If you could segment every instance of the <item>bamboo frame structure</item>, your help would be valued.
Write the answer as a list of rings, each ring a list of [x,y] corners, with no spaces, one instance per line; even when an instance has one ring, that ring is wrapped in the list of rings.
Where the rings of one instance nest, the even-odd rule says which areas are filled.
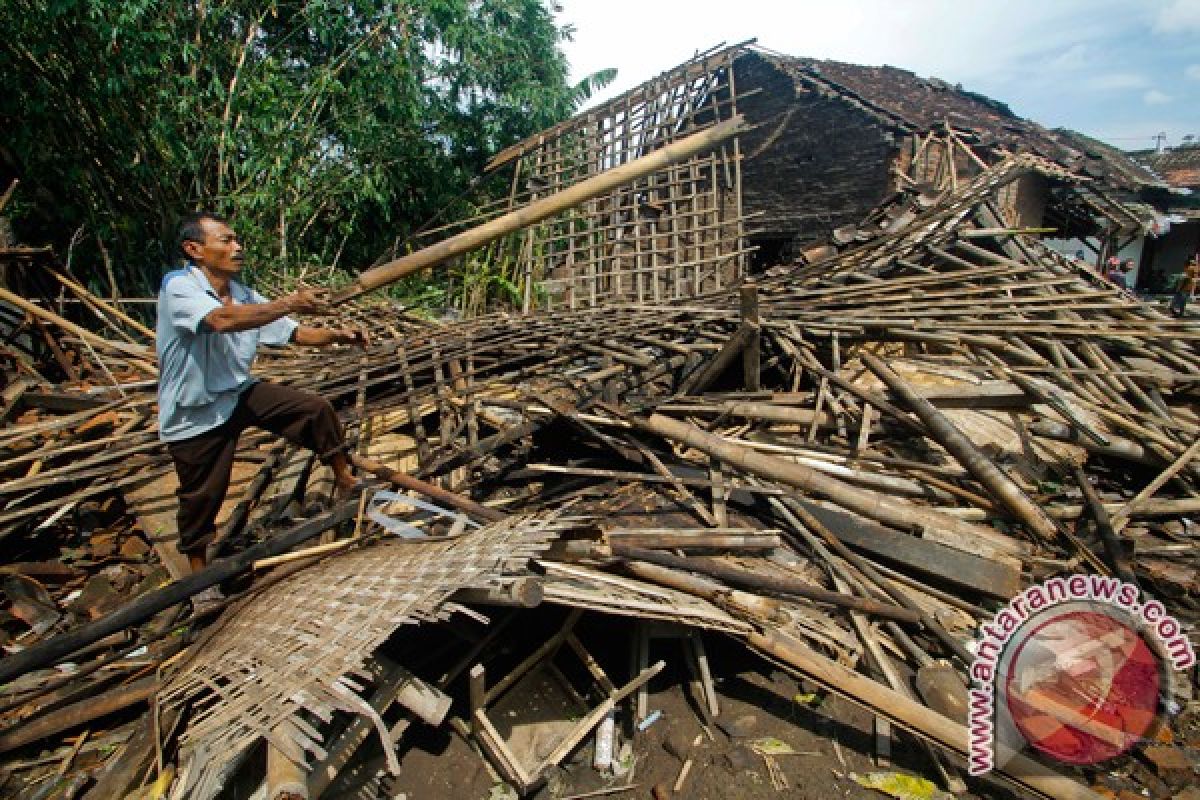
[[[335,295],[333,302],[341,303],[398,280],[421,269],[428,268],[515,231],[528,228],[560,213],[571,213],[576,206],[609,192],[626,192],[647,176],[681,163],[688,164],[694,157],[700,157],[744,128],[742,117],[735,115],[716,124],[691,132],[676,141],[659,143],[631,161],[609,167],[483,224],[425,248],[362,273],[350,286]]]
[[[585,307],[608,302],[664,303],[724,288],[743,275],[747,256],[741,200],[739,150],[735,140],[711,153],[703,153],[618,188],[524,230],[465,260],[462,279],[470,283],[471,264],[481,260],[502,267],[522,310]],[[732,79],[732,63],[745,48],[738,44],[701,55],[616,98],[501,152],[488,164],[488,170],[512,170],[511,191],[506,200],[483,209],[478,218],[425,232],[425,242],[456,232],[464,223],[476,223],[533,203],[661,149],[683,137],[737,116],[737,98]],[[482,310],[477,300],[467,299],[466,316]]]

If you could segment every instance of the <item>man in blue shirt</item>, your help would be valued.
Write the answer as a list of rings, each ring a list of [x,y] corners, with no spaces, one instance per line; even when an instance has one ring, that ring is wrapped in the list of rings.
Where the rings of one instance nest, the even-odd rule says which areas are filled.
[[[243,248],[225,219],[210,212],[198,212],[185,217],[179,225],[177,247],[184,266],[164,276],[158,299],[156,342],[160,374],[158,393],[160,438],[166,442],[179,479],[178,508],[179,547],[196,571],[206,566],[206,549],[213,539],[216,517],[228,489],[234,456],[241,431],[250,426],[266,429],[314,451],[332,468],[338,492],[349,493],[356,485],[346,456],[342,426],[330,404],[319,396],[255,378],[249,373],[259,344],[328,346],[337,343],[368,345],[366,332],[352,329],[324,329],[300,325],[287,315],[294,313],[327,313],[329,308],[319,292],[306,288],[272,301],[234,280],[243,265]],[[205,605],[219,598],[219,593],[212,597],[198,597]]]

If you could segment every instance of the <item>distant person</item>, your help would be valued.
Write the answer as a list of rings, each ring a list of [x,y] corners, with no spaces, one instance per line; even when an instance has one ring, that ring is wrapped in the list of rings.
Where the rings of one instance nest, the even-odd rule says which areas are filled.
[[[1102,263],[1097,263],[1097,270],[1102,276],[1106,278],[1118,268],[1119,264],[1119,260],[1115,257],[1110,256]]]
[[[1119,288],[1124,289],[1128,288],[1122,263],[1114,257],[1108,260],[1108,268],[1105,274],[1105,278],[1110,282]]]
[[[1198,279],[1200,279],[1200,252],[1191,258],[1179,278],[1175,293],[1170,301],[1169,308],[1171,314],[1176,317],[1183,317],[1186,305],[1196,287]]]
[[[333,469],[336,490],[346,495],[356,487],[345,450],[343,428],[331,405],[320,396],[252,377],[251,368],[259,344],[328,346],[337,343],[368,345],[367,333],[352,329],[322,329],[300,325],[287,315],[294,313],[321,313],[329,308],[318,292],[306,288],[272,301],[234,280],[243,267],[243,248],[225,219],[208,211],[186,215],[177,229],[177,250],[183,265],[164,276],[159,293],[156,344],[160,373],[158,392],[160,438],[165,441],[179,479],[177,519],[180,551],[186,555],[194,573],[207,565],[206,549],[213,541],[216,517],[227,492],[239,436],[247,426],[265,429],[313,451]],[[218,604],[222,598],[215,586],[192,599],[196,611]]]

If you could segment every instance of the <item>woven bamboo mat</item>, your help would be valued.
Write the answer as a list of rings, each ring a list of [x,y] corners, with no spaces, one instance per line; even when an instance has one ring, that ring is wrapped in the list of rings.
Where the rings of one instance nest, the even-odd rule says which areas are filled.
[[[328,722],[334,710],[370,712],[359,696],[367,657],[402,625],[442,621],[458,607],[447,601],[458,588],[495,588],[503,577],[526,573],[529,559],[541,553],[564,530],[579,524],[578,519],[549,514],[508,519],[452,540],[408,541],[388,540],[331,558],[285,579],[226,617],[218,631],[166,677],[158,701],[160,709],[191,707],[190,723],[182,736],[182,754],[191,756],[188,797],[209,797],[219,789],[227,763],[262,736],[287,753],[324,757],[320,733],[296,714],[303,709]]]

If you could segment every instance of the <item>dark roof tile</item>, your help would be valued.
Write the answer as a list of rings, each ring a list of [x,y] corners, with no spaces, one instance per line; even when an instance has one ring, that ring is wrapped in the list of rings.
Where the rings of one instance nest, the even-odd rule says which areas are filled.
[[[1071,131],[1051,131],[1017,115],[1004,103],[937,78],[923,78],[910,71],[891,66],[865,66],[834,61],[783,56],[759,51],[755,53],[789,75],[797,85],[845,97],[876,117],[885,126],[908,132],[928,131],[942,127],[948,122],[959,134],[966,133],[974,144],[1042,155],[1072,169],[1095,177],[1113,188],[1137,190],[1147,186],[1162,186],[1162,181],[1120,151]]]

